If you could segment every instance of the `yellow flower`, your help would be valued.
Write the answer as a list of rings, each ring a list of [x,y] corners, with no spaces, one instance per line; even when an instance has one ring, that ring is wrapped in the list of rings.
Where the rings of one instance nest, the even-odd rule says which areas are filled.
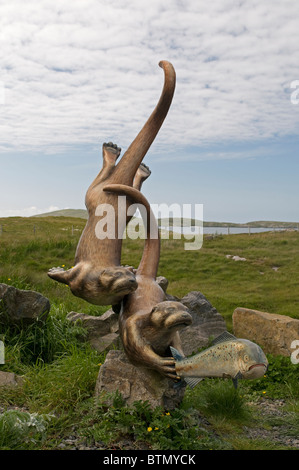
[[[160,428],[156,427],[153,429],[157,430]]]
[[[12,278],[8,278],[8,281],[12,280],[10,279]]]
[[[266,391],[261,392],[264,394],[266,394]]]
[[[147,429],[148,432],[151,432],[152,430],[151,426],[150,428],[149,426]]]
[[[65,267],[64,263],[63,265],[62,263],[62,267]]]
[[[170,413],[168,412],[164,413],[168,416],[170,416]]]

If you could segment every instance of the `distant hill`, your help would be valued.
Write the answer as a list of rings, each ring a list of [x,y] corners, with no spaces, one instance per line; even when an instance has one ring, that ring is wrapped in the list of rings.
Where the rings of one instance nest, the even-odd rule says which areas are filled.
[[[204,221],[202,226],[209,227],[248,227],[255,228],[253,227],[274,228],[299,228],[299,222],[291,222],[269,221],[253,221],[245,223],[220,222],[212,221],[210,222]],[[76,218],[87,219],[88,215],[86,209],[64,209],[41,214],[35,215],[31,217],[72,217]],[[162,218],[158,220],[158,225],[164,227],[169,225],[180,226],[197,226],[200,222],[194,219],[190,219],[170,218],[168,219]]]
[[[203,224],[204,227],[232,227],[245,228],[249,227],[254,228],[299,228],[299,222],[291,222],[269,221],[253,221],[245,223],[220,222],[214,221],[204,221]],[[161,218],[159,221],[159,226],[195,226],[200,224],[200,221],[194,219],[190,219],[170,218],[169,219]]]
[[[38,214],[31,217],[70,217],[87,219],[88,215],[86,210],[82,209],[65,209],[63,210],[59,210],[41,214]]]

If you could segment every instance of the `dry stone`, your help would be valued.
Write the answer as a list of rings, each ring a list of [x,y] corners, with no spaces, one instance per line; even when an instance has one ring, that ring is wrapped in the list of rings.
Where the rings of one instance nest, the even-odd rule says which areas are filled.
[[[212,305],[201,292],[196,291],[192,291],[179,300],[188,308],[193,320],[191,325],[185,328],[180,333],[182,343],[182,347],[185,354],[187,356],[198,350],[198,348],[205,347],[207,346],[211,337],[217,337],[223,332],[227,330],[225,322],[222,316]]]
[[[290,356],[294,350],[290,347],[294,340],[299,340],[299,320],[287,316],[258,311],[240,307],[235,309],[233,316],[233,326],[234,334],[238,337],[245,338],[255,342],[261,346],[265,353],[269,353],[275,355],[279,355]]]
[[[87,331],[87,335],[86,339],[91,345],[95,349],[99,352],[113,348],[120,348],[120,340],[118,332],[118,315],[111,309],[110,309],[100,316],[93,316],[82,313],[70,312],[67,316],[68,321],[79,322]]]
[[[37,292],[29,290],[23,290],[4,284],[0,284],[0,295],[1,303],[0,322],[5,324],[26,325],[33,323],[38,320],[41,321],[45,321],[50,311],[50,303],[48,299],[41,294]]]
[[[183,398],[185,388],[174,388],[175,381],[162,377],[157,371],[133,366],[129,361],[123,351],[115,350],[110,350],[107,355],[104,364],[101,366],[96,384],[95,393],[97,397],[107,394],[114,393],[118,390],[127,404],[131,405],[136,401],[148,401],[152,408],[160,406],[167,410],[173,409],[179,406]]]
[[[93,348],[99,352],[108,351],[111,349],[116,349],[121,347],[121,342],[120,337],[118,333],[112,333],[99,337],[93,337],[89,339],[90,344]]]
[[[23,379],[15,374],[16,373],[0,371],[0,387],[9,387],[13,386],[14,387],[22,384]]]

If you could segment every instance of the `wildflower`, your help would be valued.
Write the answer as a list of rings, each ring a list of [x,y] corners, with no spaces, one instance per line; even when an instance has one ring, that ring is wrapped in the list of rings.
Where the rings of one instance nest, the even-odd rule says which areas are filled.
[[[266,394],[266,391],[261,392],[264,394]]]
[[[170,416],[170,413],[168,412],[166,412],[165,415]]]
[[[8,278],[8,281],[11,281],[11,278]]]
[[[160,428],[156,427],[155,426],[154,430],[158,430]]]
[[[63,265],[62,263],[62,267],[65,267],[64,263]]]
[[[151,426],[150,428],[149,426],[147,429],[148,432],[151,432],[152,430]]]

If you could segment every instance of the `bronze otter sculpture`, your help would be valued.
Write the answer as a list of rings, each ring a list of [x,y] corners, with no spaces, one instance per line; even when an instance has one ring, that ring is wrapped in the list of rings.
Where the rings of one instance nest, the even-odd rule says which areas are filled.
[[[164,69],[164,85],[159,101],[151,115],[141,130],[117,164],[116,161],[120,154],[120,150],[115,144],[103,144],[103,166],[100,172],[88,189],[86,194],[85,203],[88,210],[88,219],[78,244],[75,256],[74,267],[66,271],[61,268],[53,268],[48,271],[48,276],[59,282],[69,285],[73,294],[93,304],[100,305],[111,305],[118,304],[124,296],[134,291],[138,287],[132,268],[120,266],[121,255],[122,237],[128,218],[123,221],[119,220],[117,195],[102,191],[106,184],[122,184],[140,189],[142,182],[148,175],[145,168],[139,166],[161,127],[170,107],[175,87],[175,72],[173,66],[168,61],[162,61],[158,64]],[[99,218],[96,211],[100,206],[110,205],[115,211],[114,229],[115,237],[100,239],[97,235],[96,229]]]
[[[137,366],[142,366],[156,370],[163,375],[174,380],[178,379],[174,367],[174,360],[171,356],[170,346],[175,347],[183,356],[178,330],[192,323],[192,318],[188,310],[182,303],[174,301],[167,301],[165,293],[156,280],[160,254],[160,239],[157,224],[147,199],[135,188],[114,184],[105,186],[104,191],[113,192],[124,195],[135,202],[143,205],[146,210],[146,217],[144,221],[146,228],[146,239],[142,257],[136,272],[137,289],[129,294],[123,299],[119,317],[119,329],[124,349],[131,363]]]

